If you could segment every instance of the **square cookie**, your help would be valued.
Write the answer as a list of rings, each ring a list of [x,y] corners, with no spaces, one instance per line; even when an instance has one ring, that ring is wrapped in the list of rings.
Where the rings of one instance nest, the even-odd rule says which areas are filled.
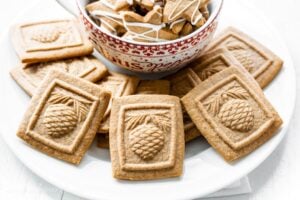
[[[262,88],[266,87],[276,76],[282,67],[283,61],[276,55],[267,48],[249,36],[242,32],[232,27],[230,27],[225,30],[212,42],[208,48],[208,52],[209,51],[219,48],[224,48],[242,65],[252,74]]]
[[[102,133],[106,134],[110,131],[109,130],[110,112],[111,108],[112,99],[118,97],[134,94],[139,83],[139,79],[136,77],[126,75],[112,72],[110,72],[110,74],[106,77],[100,81],[96,83],[97,85],[106,90],[111,92],[112,96],[108,107],[106,111],[98,131],[98,133]]]
[[[167,80],[141,80],[136,90],[136,94],[169,94],[170,92],[170,82]]]
[[[180,102],[178,97],[165,95],[133,95],[114,99],[111,112],[110,131],[109,136],[111,157],[113,172],[113,176],[118,179],[139,180],[145,180],[175,177],[182,175],[184,152],[184,137],[183,122]]]
[[[31,63],[46,62],[56,60],[88,55],[93,52],[93,46],[88,40],[84,33],[80,28],[76,20],[56,20],[54,21],[44,21],[32,23],[20,24],[13,27],[11,31],[12,37],[12,42],[17,53],[19,57],[23,63]]]
[[[228,68],[204,81],[182,98],[183,103],[185,108],[193,121],[202,134],[213,147],[228,161],[233,161],[242,157],[250,153],[271,138],[277,131],[282,124],[282,120],[276,111],[265,97],[261,89],[253,78],[249,73],[245,73],[237,68]]]
[[[176,96],[180,98],[182,97],[200,83],[201,81],[197,74],[190,68],[187,66],[188,67],[181,70],[170,76],[166,77],[166,79],[170,81],[170,94]]]
[[[40,87],[37,89],[35,94],[32,98],[17,133],[18,136],[33,147],[53,157],[78,165],[91,144],[95,136],[100,123],[99,119],[102,118],[108,105],[110,97],[110,93],[85,80],[78,78],[56,70],[51,70],[45,78]]]
[[[208,78],[219,72],[223,71],[223,70],[231,67],[235,67],[239,68],[247,73],[236,59],[228,52],[224,49],[221,48],[210,52],[203,55],[190,64],[184,69],[179,71],[173,75],[167,77],[171,84],[171,90],[170,94],[177,96],[181,98],[185,95],[195,87]],[[185,134],[186,142],[190,141],[202,135],[195,126],[190,118],[186,113],[186,111],[183,111],[184,115],[184,120]]]
[[[50,70],[54,69],[62,71],[78,77],[83,78],[92,82],[96,82],[102,78],[106,75],[108,71],[104,65],[96,58],[93,56],[84,56],[86,57],[81,57],[56,61],[40,63],[32,64],[26,67],[24,65],[11,69],[10,73],[14,80],[31,96],[33,95],[35,90],[41,83],[43,79]]]

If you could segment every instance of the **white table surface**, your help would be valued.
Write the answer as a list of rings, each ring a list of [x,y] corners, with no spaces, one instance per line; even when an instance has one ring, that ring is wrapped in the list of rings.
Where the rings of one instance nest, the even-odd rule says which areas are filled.
[[[275,200],[280,199],[292,200],[300,199],[300,135],[298,132],[300,129],[300,99],[297,103],[295,113],[287,135],[279,146],[268,159],[252,172],[249,175],[250,182],[254,192],[250,194],[233,197],[219,198],[213,198],[216,200]],[[12,153],[4,142],[0,136],[0,200],[16,200],[20,199],[25,200],[75,200],[80,199],[56,187],[51,185],[35,175],[22,164]],[[292,56],[296,70],[297,76],[300,77],[300,11],[300,0],[241,0],[254,3],[258,9],[262,10],[269,19],[278,29],[280,33],[285,40]],[[15,16],[20,12],[39,0],[12,0],[6,1],[2,0],[0,10],[0,36],[9,25]],[[297,85],[298,100],[300,96],[300,81]],[[277,94],[280,95],[280,90]]]

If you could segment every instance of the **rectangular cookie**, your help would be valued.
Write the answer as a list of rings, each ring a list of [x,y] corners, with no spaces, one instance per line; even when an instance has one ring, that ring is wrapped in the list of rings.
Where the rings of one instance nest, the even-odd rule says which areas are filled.
[[[201,81],[199,77],[197,75],[192,69],[187,66],[187,68],[185,68],[179,71],[174,74],[167,77],[165,78],[170,81],[170,94],[176,96],[180,98],[182,97],[200,83]]]
[[[50,70],[54,69],[62,71],[78,77],[83,78],[92,82],[96,82],[102,78],[107,74],[108,70],[98,59],[93,56],[84,56],[86,57],[81,57],[56,61],[32,64],[26,67],[24,65],[11,69],[10,73],[14,80],[31,96],[33,95],[36,89],[41,83],[43,79]]]
[[[216,74],[200,84],[182,98],[183,105],[193,121],[202,134],[213,147],[228,161],[233,161],[242,157],[252,152],[272,137],[277,131],[282,124],[282,120],[276,111],[265,97],[261,89],[251,75],[237,68],[229,68]]]
[[[178,97],[166,95],[132,95],[114,99],[111,112],[110,131],[109,135],[110,145],[110,152],[113,172],[113,176],[118,179],[139,180],[146,180],[175,177],[182,175],[183,166],[184,150],[185,149],[183,123],[180,101]]]
[[[112,96],[108,107],[106,111],[98,131],[98,133],[102,133],[106,134],[109,132],[109,128],[110,114],[112,98],[114,98],[129,95],[134,94],[139,83],[139,79],[136,77],[126,75],[113,72],[109,72],[109,75],[98,82],[96,84],[102,88],[111,92]]]
[[[167,80],[141,80],[136,90],[136,94],[169,94],[170,92],[170,82]]]
[[[184,69],[179,71],[171,76],[167,77],[171,84],[171,90],[170,94],[177,96],[181,98],[185,95],[195,87],[208,78],[221,71],[228,68],[233,67],[241,68],[243,70],[247,73],[236,59],[228,52],[224,49],[221,48],[214,51],[212,51],[203,55],[190,64]],[[184,120],[185,134],[186,142],[190,141],[202,135],[195,126],[192,121],[186,113],[187,112],[183,111],[184,115]]]
[[[103,117],[108,105],[110,97],[110,93],[85,80],[78,78],[56,70],[51,70],[45,78],[41,85],[36,91],[30,102],[29,106],[25,114],[16,135],[34,148],[51,156],[78,165],[91,144],[95,136],[100,123],[99,119]]]
[[[81,30],[77,21],[75,20],[54,20],[50,21],[43,21],[31,23],[19,24],[13,27],[11,31],[13,45],[22,63],[31,63],[46,62],[56,60],[88,55],[93,52],[93,47],[85,35],[85,33]]]
[[[214,50],[219,48],[223,48],[227,50],[232,56],[252,74],[262,88],[265,88],[276,76],[282,67],[283,61],[269,49],[258,42],[249,36],[233,27],[229,27],[220,34],[208,47],[208,51]]]

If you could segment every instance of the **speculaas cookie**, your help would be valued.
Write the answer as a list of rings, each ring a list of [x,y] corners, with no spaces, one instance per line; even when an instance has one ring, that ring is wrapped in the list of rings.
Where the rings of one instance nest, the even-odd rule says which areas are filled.
[[[19,57],[23,63],[33,63],[44,62],[75,57],[88,55],[93,52],[93,46],[88,40],[83,31],[79,28],[79,24],[74,20],[58,20],[54,21],[45,21],[32,23],[20,24],[13,27],[11,31],[12,37],[12,41],[15,49]]]
[[[126,30],[123,24],[122,18],[119,12],[116,12],[123,9],[125,9],[128,7],[128,3],[126,1],[118,0],[119,1],[111,0],[106,0],[105,2],[103,1],[97,1],[87,5],[86,8],[92,19],[104,30],[105,30],[110,33],[117,35],[123,35],[126,31]]]
[[[205,54],[188,65],[187,67],[168,77],[167,78],[171,83],[171,90],[170,94],[177,96],[181,98],[194,88],[196,86],[211,76],[223,70],[228,68],[233,67],[243,68],[231,54],[224,49],[221,48],[210,52]],[[189,141],[201,135],[202,134],[198,131],[188,115],[184,114],[185,133],[187,141]],[[184,110],[183,113],[187,113]]]
[[[110,97],[110,93],[85,80],[78,78],[56,70],[51,70],[45,78],[33,97],[17,132],[18,136],[33,147],[53,157],[78,165],[91,144],[95,136],[100,123],[99,119],[103,117],[108,105]]]
[[[203,55],[191,63],[186,66],[187,67],[170,76],[165,78],[170,81],[171,85],[171,89],[170,93],[175,96],[182,97],[192,89],[203,81],[204,81],[211,76],[227,68],[232,67],[237,67],[242,68],[241,64],[228,52],[225,49],[221,48],[214,51],[212,51]]]
[[[199,9],[206,6],[208,2],[209,1],[197,0],[167,0],[165,5],[164,8],[163,17],[163,21],[169,23],[173,22],[179,19],[185,19],[190,22],[191,25],[198,27],[202,26],[206,21],[205,17],[202,14]]]
[[[172,40],[178,38],[178,35],[172,32],[172,31],[165,28],[164,27],[162,23],[162,9],[161,7],[157,5],[158,6],[154,6],[153,10],[149,11],[145,16],[142,16],[138,14],[133,11],[125,11],[121,13],[123,18],[124,25],[127,31],[127,33],[122,37],[131,40],[139,41],[144,42],[155,42],[168,40]]]
[[[109,137],[110,143],[110,150],[113,172],[113,176],[118,179],[139,180],[157,179],[162,178],[176,177],[182,175],[184,152],[184,137],[183,122],[180,102],[178,97],[165,95],[133,95],[125,97],[115,98],[112,105]]]
[[[108,107],[106,111],[98,131],[98,133],[105,133],[105,134],[109,132],[110,111],[111,109],[112,98],[124,96],[134,94],[139,83],[139,79],[136,77],[126,75],[112,72],[109,72],[109,75],[98,82],[96,84],[102,88],[106,90],[111,92],[112,96]]]
[[[106,67],[96,58],[92,56],[84,56],[86,57],[81,57],[56,61],[32,64],[28,66],[21,65],[21,66],[14,68],[10,71],[10,73],[14,80],[31,96],[33,95],[35,90],[41,83],[43,79],[50,70],[54,69],[62,71],[78,77],[83,78],[92,82],[96,82],[102,78],[106,75],[108,71]]]
[[[188,22],[186,22],[182,29],[180,33],[181,36],[185,36],[188,35],[193,32],[193,26]]]
[[[136,90],[136,94],[169,94],[170,92],[170,82],[167,80],[141,80]]]
[[[283,61],[266,47],[259,43],[249,36],[242,32],[232,27],[230,27],[225,30],[212,42],[208,48],[208,52],[209,51],[219,48],[223,48],[227,50],[236,60],[248,70],[250,74],[252,74],[262,88],[266,87],[276,76],[282,67]]]
[[[238,68],[229,68],[216,74],[200,84],[182,98],[183,105],[193,121],[202,134],[212,146],[228,161],[233,161],[242,157],[252,152],[272,137],[277,131],[282,124],[282,120],[276,111],[265,97],[261,89],[252,76],[248,73],[246,73]]]

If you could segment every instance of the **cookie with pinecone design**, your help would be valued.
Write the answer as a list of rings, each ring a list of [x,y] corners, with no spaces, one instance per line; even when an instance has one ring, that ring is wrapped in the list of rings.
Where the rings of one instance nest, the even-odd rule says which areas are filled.
[[[57,60],[89,55],[93,52],[93,47],[84,33],[79,26],[77,20],[51,20],[49,21],[42,21],[30,23],[19,24],[14,26],[11,31],[12,35],[12,42],[14,46],[15,50],[19,57],[22,63],[27,64],[52,61]]]
[[[32,98],[29,106],[25,114],[17,133],[18,136],[33,147],[53,157],[78,165],[91,144],[95,136],[100,123],[99,119],[103,117],[108,105],[110,97],[110,93],[85,80],[72,76],[60,71],[55,70],[51,70],[47,75],[35,94]]]
[[[113,169],[113,176],[118,179],[138,180],[142,180],[166,178],[180,176],[182,173],[184,150],[184,137],[183,122],[180,102],[178,97],[163,95],[133,95],[131,96],[126,96],[114,99],[112,106],[109,137],[110,143],[110,150]]]
[[[234,161],[250,153],[269,140],[277,131],[280,127],[282,123],[280,116],[266,98],[261,89],[252,76],[248,73],[238,68],[228,68],[209,78],[201,83],[186,95],[182,99],[183,104],[192,120],[198,129],[211,145],[228,161]]]
[[[197,59],[191,63],[185,68],[172,75],[167,77],[171,84],[170,94],[177,96],[181,98],[199,84],[214,75],[228,68],[235,67],[245,71],[246,74],[247,72],[239,62],[229,53],[224,49],[218,49],[204,54]],[[202,135],[195,126],[190,117],[186,113],[186,111],[183,111],[184,115],[184,120],[185,134],[186,142],[190,141]]]
[[[269,49],[238,29],[231,27],[229,27],[216,37],[207,49],[210,51],[222,48],[232,55],[236,60],[238,62],[255,78],[261,87],[261,88],[265,88],[274,79],[281,69],[283,65],[283,61]]]
[[[31,96],[35,93],[35,91],[49,71],[53,69],[59,70],[84,79],[88,80],[92,82],[96,82],[98,81],[107,75],[108,71],[104,64],[99,61],[96,57],[92,56],[86,56],[82,57],[78,57],[70,59],[65,59],[56,61],[48,62],[37,63],[29,65],[22,64],[14,68],[10,71],[10,75],[27,94]]]

